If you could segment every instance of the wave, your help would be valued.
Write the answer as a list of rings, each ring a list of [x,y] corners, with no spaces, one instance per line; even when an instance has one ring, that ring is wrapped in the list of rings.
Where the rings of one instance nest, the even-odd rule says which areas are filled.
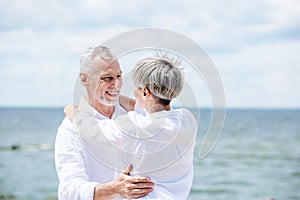
[[[53,150],[53,144],[43,143],[40,143],[36,144],[13,144],[6,146],[0,146],[0,151],[32,151],[49,150]]]

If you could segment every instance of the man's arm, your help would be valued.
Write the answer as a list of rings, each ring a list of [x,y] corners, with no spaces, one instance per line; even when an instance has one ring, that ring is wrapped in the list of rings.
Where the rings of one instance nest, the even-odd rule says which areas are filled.
[[[153,184],[148,177],[133,176],[129,176],[133,166],[128,166],[126,170],[122,171],[116,179],[110,182],[104,183],[94,183],[88,182],[88,178],[85,172],[84,159],[79,151],[78,138],[75,138],[76,134],[68,131],[67,129],[58,131],[58,134],[56,140],[56,163],[58,174],[60,178],[60,188],[62,188],[63,194],[67,193],[68,198],[61,198],[64,199],[93,199],[91,198],[84,198],[84,193],[90,192],[88,196],[92,196],[94,200],[103,199],[111,199],[117,196],[120,196],[124,198],[137,198],[145,196],[152,191]],[[73,114],[74,110],[73,105],[68,105],[64,111],[68,118],[64,119],[70,123],[74,119]],[[71,137],[67,138],[60,137],[65,134],[62,132],[68,132]]]
[[[134,110],[136,101],[135,100],[125,96],[121,95],[119,97],[119,102],[122,107],[127,111],[132,111]]]
[[[89,182],[85,167],[84,160],[79,147],[77,136],[74,131],[72,122],[65,118],[62,124],[58,129],[55,144],[55,164],[59,180],[59,184],[58,195],[60,200],[76,199],[89,200],[93,199],[94,189],[98,183],[96,182]]]

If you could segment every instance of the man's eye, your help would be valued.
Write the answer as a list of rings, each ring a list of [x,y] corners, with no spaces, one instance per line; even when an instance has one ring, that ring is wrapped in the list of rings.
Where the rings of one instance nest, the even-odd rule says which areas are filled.
[[[104,77],[100,79],[107,82],[109,82],[113,80],[113,77]]]
[[[118,80],[119,79],[122,78],[122,75],[117,75]]]

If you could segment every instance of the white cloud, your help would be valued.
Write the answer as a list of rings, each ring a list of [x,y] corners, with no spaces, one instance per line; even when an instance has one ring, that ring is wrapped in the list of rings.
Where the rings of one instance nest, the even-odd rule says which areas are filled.
[[[216,56],[215,59],[218,68],[222,76],[226,90],[229,106],[250,106],[254,107],[269,106],[273,107],[280,106],[293,107],[291,106],[299,107],[300,96],[296,91],[300,91],[300,82],[299,78],[300,70],[300,60],[298,53],[300,50],[300,42],[279,42],[271,44],[266,44],[249,47],[242,50],[237,53],[228,54],[221,56]]]
[[[183,34],[204,46],[220,71],[228,97],[228,105],[233,106],[298,106],[299,96],[295,91],[300,89],[298,78],[300,62],[298,57],[299,51],[300,14],[299,9],[300,3],[296,0],[272,0],[264,1],[256,0],[247,2],[234,0],[224,2],[215,0],[211,1],[132,1],[99,1],[93,0],[83,1],[57,0],[53,1],[19,0],[10,1],[2,0],[0,6],[0,83],[5,86],[0,89],[0,93],[5,95],[0,101],[0,105],[53,104],[57,105],[69,102],[70,90],[73,86],[78,67],[79,55],[88,47],[102,42],[123,31],[146,27],[157,27],[170,29]],[[16,91],[26,97],[19,98]],[[54,104],[50,99],[56,96]],[[271,98],[272,104],[267,103]]]

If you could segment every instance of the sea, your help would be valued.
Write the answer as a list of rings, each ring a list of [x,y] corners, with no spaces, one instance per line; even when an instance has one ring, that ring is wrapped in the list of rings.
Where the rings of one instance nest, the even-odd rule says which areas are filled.
[[[201,143],[207,130],[211,115],[210,109],[200,108],[190,110],[195,113],[200,110],[199,128],[195,152],[193,185],[189,196],[189,200],[268,200],[272,199],[281,200],[300,200],[300,109],[227,109],[224,126],[221,134],[213,150],[205,157],[199,157],[199,152],[201,148]],[[0,108],[0,200],[57,200],[58,179],[56,173],[54,163],[54,144],[57,129],[64,117],[62,108]]]

